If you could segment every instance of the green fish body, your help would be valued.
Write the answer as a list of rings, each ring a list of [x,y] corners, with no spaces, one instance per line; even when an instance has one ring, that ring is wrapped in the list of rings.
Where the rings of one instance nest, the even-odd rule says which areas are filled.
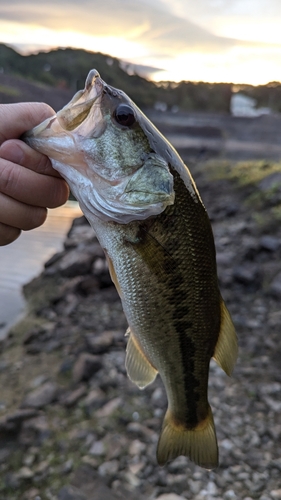
[[[94,229],[107,258],[112,279],[119,293],[129,326],[126,360],[128,377],[142,389],[153,382],[159,372],[167,393],[168,407],[158,444],[157,455],[158,463],[162,465],[180,455],[185,455],[202,467],[212,469],[218,466],[218,450],[212,413],[208,400],[209,363],[212,356],[229,376],[237,358],[237,342],[234,327],[219,290],[213,234],[208,216],[189,171],[172,147],[124,93],[106,85],[93,69],[88,77],[85,88],[57,115],[57,119],[51,118],[28,133],[25,139],[27,143],[53,160],[53,165],[69,183],[84,212]]]

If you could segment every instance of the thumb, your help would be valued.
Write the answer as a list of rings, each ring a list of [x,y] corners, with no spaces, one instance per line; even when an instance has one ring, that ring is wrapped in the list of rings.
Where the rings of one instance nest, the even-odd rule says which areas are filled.
[[[44,103],[18,103],[14,104],[0,104],[0,144],[9,139],[19,138],[23,133],[37,125],[47,118],[55,114],[54,110],[51,107]]]

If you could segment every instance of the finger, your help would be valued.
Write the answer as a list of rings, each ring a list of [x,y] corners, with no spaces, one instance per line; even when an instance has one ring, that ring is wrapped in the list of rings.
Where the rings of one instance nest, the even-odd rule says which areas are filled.
[[[1,193],[21,202],[33,206],[54,208],[63,204],[67,201],[69,193],[68,187],[66,183],[63,179],[50,176],[43,175],[3,159],[0,159],[0,191]]]
[[[0,194],[0,222],[9,226],[22,230],[30,230],[40,226],[45,222],[47,215],[47,209],[42,207],[36,207],[22,203],[1,193]]]
[[[26,144],[24,142],[17,139],[13,139],[4,142],[0,147],[0,157],[2,158],[23,166],[36,172],[46,175],[50,175],[60,177],[60,174],[56,170],[52,168],[51,162],[48,157],[32,149]]]
[[[8,245],[17,239],[21,233],[21,230],[17,228],[6,225],[7,224],[0,223],[0,246]]]
[[[14,138],[18,138],[26,131],[32,128],[47,118],[56,113],[54,111],[51,107],[44,103],[18,103],[14,104],[0,104],[0,144],[6,140]]]

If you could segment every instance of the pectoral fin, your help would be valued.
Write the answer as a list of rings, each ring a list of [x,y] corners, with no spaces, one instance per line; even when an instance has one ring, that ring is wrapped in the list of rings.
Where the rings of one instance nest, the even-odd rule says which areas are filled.
[[[218,340],[216,345],[215,350],[213,357],[220,367],[224,370],[226,374],[230,376],[232,372],[237,358],[238,350],[237,338],[234,326],[232,320],[223,300],[221,298],[221,327]]]
[[[106,251],[104,250],[106,258],[108,265],[110,276],[113,282],[120,297],[122,296],[120,286],[117,277],[114,267],[113,263]]]
[[[132,332],[128,329],[127,333],[129,336],[126,352],[126,359],[125,364],[128,375],[131,381],[135,383],[140,389],[144,389],[148,385],[154,381],[157,375],[157,371],[151,364],[143,352]]]

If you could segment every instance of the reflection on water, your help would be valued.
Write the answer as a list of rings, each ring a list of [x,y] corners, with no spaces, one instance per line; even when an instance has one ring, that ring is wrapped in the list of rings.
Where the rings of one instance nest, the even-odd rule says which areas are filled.
[[[48,217],[43,226],[32,231],[23,232],[17,240],[8,246],[0,247],[0,340],[5,334],[8,328],[17,318],[24,309],[24,300],[21,293],[22,285],[28,282],[40,273],[45,262],[56,252],[62,249],[65,236],[71,225],[73,218],[80,216],[81,212],[77,202],[68,201],[64,206],[56,209],[50,209]]]

